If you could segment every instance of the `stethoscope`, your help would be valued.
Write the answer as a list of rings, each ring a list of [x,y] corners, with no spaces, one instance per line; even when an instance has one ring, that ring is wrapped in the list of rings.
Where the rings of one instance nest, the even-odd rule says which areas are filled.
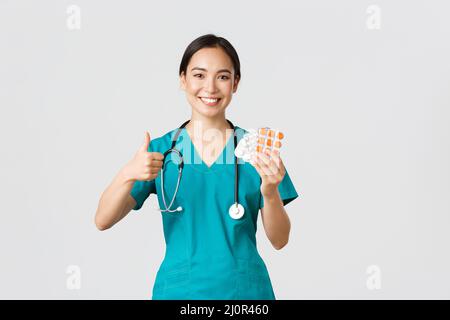
[[[171,148],[166,151],[163,155],[164,157],[162,166],[161,171],[161,194],[165,209],[157,209],[158,211],[171,213],[175,212],[179,212],[184,209],[180,206],[175,209],[171,209],[177,194],[181,178],[184,165],[183,156],[181,152],[175,148],[176,143],[182,129],[188,124],[190,120],[188,120],[181,125],[178,129],[172,141]],[[178,173],[177,182],[174,194],[168,207],[167,205],[164,193],[164,168],[166,157],[171,153],[176,153],[179,159],[178,168]],[[243,216],[245,211],[242,205],[238,203],[238,191],[239,183],[238,185],[239,176],[237,160],[237,156],[234,156],[235,175],[234,198],[234,203],[230,206],[229,210],[229,214],[231,218],[235,219],[239,219]],[[236,149],[237,143],[237,139],[234,125],[228,119],[227,121],[233,130],[234,142],[234,149]]]

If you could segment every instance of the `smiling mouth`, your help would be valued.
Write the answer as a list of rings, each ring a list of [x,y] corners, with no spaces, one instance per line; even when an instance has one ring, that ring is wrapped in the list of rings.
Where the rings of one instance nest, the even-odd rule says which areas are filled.
[[[218,104],[221,99],[222,98],[213,98],[199,97],[200,100],[205,104],[209,106],[214,106],[218,105]]]

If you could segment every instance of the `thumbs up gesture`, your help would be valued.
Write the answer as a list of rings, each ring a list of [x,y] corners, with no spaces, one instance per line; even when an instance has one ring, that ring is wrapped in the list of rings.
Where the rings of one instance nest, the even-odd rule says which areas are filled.
[[[157,177],[159,172],[162,167],[163,162],[164,158],[163,154],[158,152],[148,152],[150,141],[150,136],[148,132],[145,132],[144,142],[138,150],[134,156],[127,164],[124,169],[129,180],[136,181],[149,181],[153,180]]]

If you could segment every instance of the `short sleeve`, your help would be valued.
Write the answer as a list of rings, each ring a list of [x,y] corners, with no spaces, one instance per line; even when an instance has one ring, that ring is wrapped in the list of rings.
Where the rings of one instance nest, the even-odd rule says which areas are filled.
[[[133,186],[133,187],[130,192],[130,195],[135,199],[136,203],[135,208],[134,206],[133,210],[139,210],[142,206],[145,201],[149,196],[149,195],[153,193],[156,194],[156,188],[155,179],[151,181],[136,181]],[[154,140],[152,140],[148,148],[148,151],[154,150],[154,146],[153,144]]]
[[[153,181],[137,181],[135,182],[131,191],[130,194],[135,200],[136,204],[133,210],[139,210],[142,206],[145,201],[149,196],[152,193],[156,193],[156,189],[155,180],[151,180]]]
[[[298,194],[293,184],[287,171],[286,169],[285,175],[283,179],[278,186],[278,190],[280,194],[280,196],[283,202],[283,205],[286,205],[298,197]],[[262,195],[260,193],[260,208],[264,208],[264,200]]]

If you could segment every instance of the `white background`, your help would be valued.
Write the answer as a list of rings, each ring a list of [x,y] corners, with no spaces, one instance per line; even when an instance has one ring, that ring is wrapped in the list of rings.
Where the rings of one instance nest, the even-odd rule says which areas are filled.
[[[157,198],[152,194],[139,212],[133,212],[111,229],[100,233],[94,226],[94,217],[100,195],[120,168],[131,158],[142,143],[145,129],[155,138],[177,127],[190,116],[190,106],[179,87],[178,68],[184,49],[195,38],[208,32],[227,38],[237,50],[242,64],[242,82],[227,111],[227,118],[242,128],[269,126],[283,129],[286,135],[283,159],[300,197],[285,207],[292,222],[290,243],[280,251],[273,250],[259,220],[257,237],[260,254],[266,262],[277,299],[381,299],[450,298],[450,200],[450,18],[450,5],[445,1],[318,1],[56,1],[0,1],[0,143],[1,147],[0,186],[0,299],[150,299],[153,281],[165,251],[160,214],[153,210]],[[372,264],[379,268],[380,289],[370,290],[366,283],[374,275],[366,271]],[[70,265],[79,267],[81,288],[72,290],[67,284],[73,275],[67,272]],[[70,4],[81,10],[80,30],[68,27],[71,17]],[[371,4],[379,9],[378,29],[372,29],[374,20]]]

